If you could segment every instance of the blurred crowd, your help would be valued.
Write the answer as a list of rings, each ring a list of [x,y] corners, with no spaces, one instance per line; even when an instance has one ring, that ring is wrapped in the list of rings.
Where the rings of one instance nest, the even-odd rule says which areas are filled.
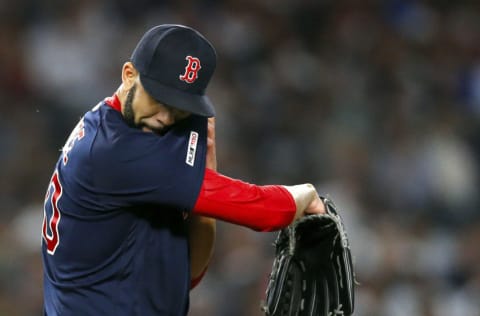
[[[208,91],[217,109],[218,171],[256,184],[313,182],[322,194],[328,194],[340,205],[350,238],[357,271],[356,316],[480,316],[480,199],[478,195],[480,158],[480,2],[463,0],[200,0],[135,0],[81,1],[59,0],[0,0],[0,315],[27,316],[42,314],[40,231],[44,194],[59,151],[79,117],[103,98],[112,95],[120,83],[121,65],[127,60],[140,36],[151,26],[166,23],[187,24],[199,30],[215,45],[218,56],[218,67]],[[272,261],[274,233],[259,233],[226,223],[219,223],[215,255],[205,279],[191,294],[191,316],[259,316]]]

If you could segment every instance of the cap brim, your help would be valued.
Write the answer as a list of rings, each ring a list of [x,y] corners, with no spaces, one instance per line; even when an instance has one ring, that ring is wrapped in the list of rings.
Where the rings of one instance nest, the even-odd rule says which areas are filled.
[[[182,110],[187,111],[200,116],[209,117],[215,116],[215,112],[214,107],[209,98],[205,95],[200,95],[188,93],[180,90],[163,85],[157,81],[142,75],[140,75],[141,82],[145,90],[156,100],[166,105]]]

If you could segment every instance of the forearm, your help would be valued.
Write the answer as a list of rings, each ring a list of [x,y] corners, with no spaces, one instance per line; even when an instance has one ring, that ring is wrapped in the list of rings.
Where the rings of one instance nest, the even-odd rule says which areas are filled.
[[[290,223],[293,219],[296,212],[296,205],[293,197],[285,187],[278,185],[258,186],[224,176],[213,171],[207,169],[199,197],[192,213],[215,218],[235,224],[245,226],[258,231],[270,231],[282,228]]]
[[[206,216],[251,228],[258,231],[269,231],[281,229],[306,213],[324,213],[324,206],[312,184],[303,184],[291,186],[272,185],[260,186],[233,179],[207,169],[199,196],[193,211],[194,214]]]
[[[216,233],[216,223],[215,219],[197,215],[191,214],[189,220],[189,239],[191,276],[192,280],[197,279],[204,272],[207,267],[213,253]]]

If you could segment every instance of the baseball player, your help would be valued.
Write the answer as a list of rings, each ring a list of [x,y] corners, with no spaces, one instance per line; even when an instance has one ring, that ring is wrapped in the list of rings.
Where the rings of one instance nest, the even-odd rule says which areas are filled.
[[[42,230],[42,249],[44,273],[44,315],[90,315],[186,315],[188,311],[189,291],[203,277],[212,254],[215,235],[215,218],[261,231],[278,230],[306,213],[323,213],[324,206],[312,184],[288,186],[274,185],[260,186],[227,177],[216,172],[214,109],[205,92],[216,65],[216,53],[211,44],[194,29],[179,25],[159,25],[147,31],[137,45],[129,61],[123,65],[121,76],[122,82],[117,91],[87,112],[72,131],[55,166],[46,194]]]

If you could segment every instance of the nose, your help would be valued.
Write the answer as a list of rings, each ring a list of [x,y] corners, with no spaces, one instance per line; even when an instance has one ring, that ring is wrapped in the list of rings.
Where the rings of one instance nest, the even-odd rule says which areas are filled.
[[[162,111],[158,112],[155,116],[155,119],[160,123],[165,126],[169,126],[174,124],[175,122],[175,116],[173,112],[169,110],[165,110],[167,111]]]
[[[190,115],[190,113],[186,111],[171,107],[167,107],[167,112],[165,118],[165,124],[170,125],[171,125],[186,118]]]

